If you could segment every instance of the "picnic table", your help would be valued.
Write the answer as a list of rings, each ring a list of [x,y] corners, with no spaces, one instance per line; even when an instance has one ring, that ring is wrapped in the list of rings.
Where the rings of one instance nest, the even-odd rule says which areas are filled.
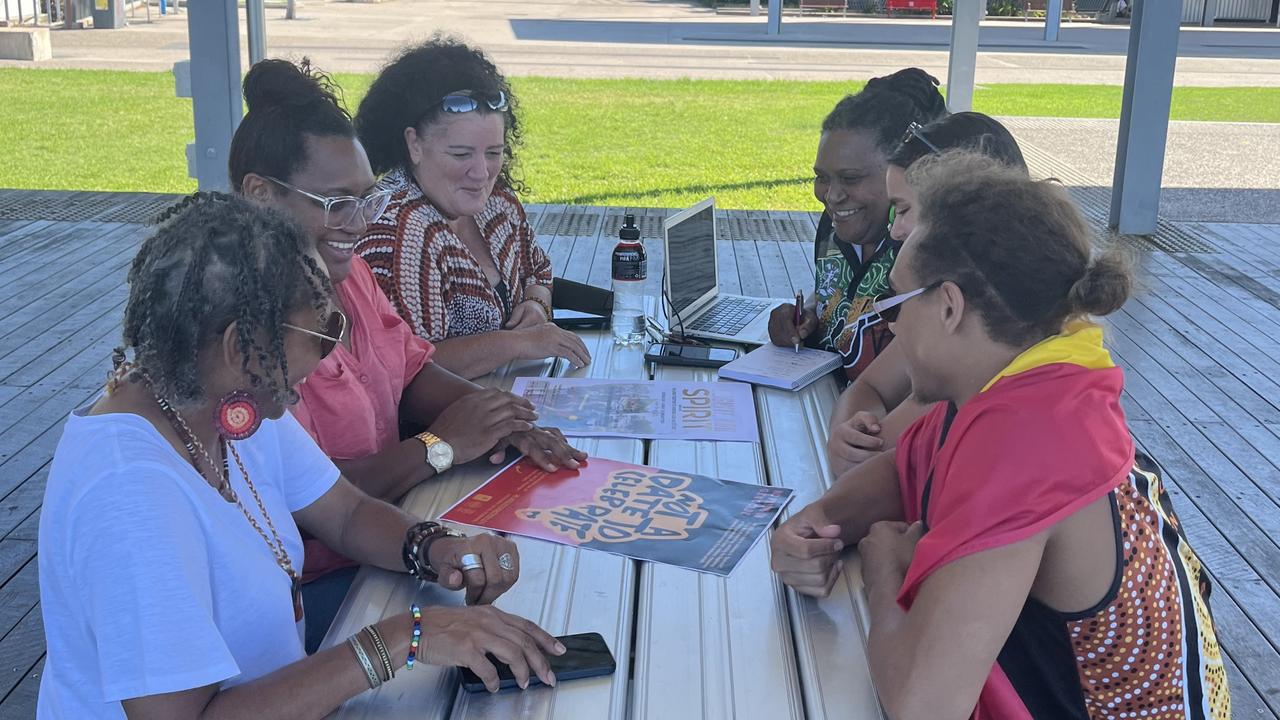
[[[495,603],[500,609],[532,619],[554,635],[600,632],[618,661],[614,675],[492,695],[462,691],[456,669],[421,665],[348,702],[331,716],[339,719],[409,717],[427,720],[498,718],[653,718],[762,719],[883,718],[869,674],[865,645],[868,619],[857,552],[848,553],[842,579],[826,600],[803,597],[784,587],[770,570],[767,540],[756,545],[728,578],[514,536],[521,553],[521,580]],[[740,481],[787,487],[797,492],[785,513],[797,511],[825,491],[829,481],[825,452],[827,420],[839,392],[835,379],[828,377],[797,393],[753,386],[760,431],[758,443],[610,438],[572,440],[590,455]],[[462,595],[422,584],[406,574],[365,567],[360,570],[323,644],[328,648],[387,615],[402,612],[412,601],[424,605],[459,604]],[[516,376],[553,376],[646,380],[716,380],[714,370],[668,367],[651,368],[643,359],[643,347],[616,347],[606,330],[582,333],[594,362],[576,372],[555,361],[514,363],[479,381],[485,385],[509,389]],[[498,469],[482,461],[454,469],[411,490],[401,505],[415,516],[434,518],[486,480]]]

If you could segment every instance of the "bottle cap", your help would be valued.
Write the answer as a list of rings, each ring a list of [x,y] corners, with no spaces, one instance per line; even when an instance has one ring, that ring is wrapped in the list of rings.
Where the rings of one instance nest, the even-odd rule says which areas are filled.
[[[629,213],[624,215],[624,221],[623,226],[619,232],[619,239],[626,241],[640,241],[640,232],[635,223],[635,216]]]

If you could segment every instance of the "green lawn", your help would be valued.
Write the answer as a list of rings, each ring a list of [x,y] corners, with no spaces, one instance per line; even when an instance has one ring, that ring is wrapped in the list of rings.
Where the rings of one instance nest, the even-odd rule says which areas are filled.
[[[841,95],[857,89],[861,83],[766,81],[634,81],[519,78],[513,81],[522,106],[528,133],[519,157],[529,189],[526,202],[677,207],[714,193],[724,208],[812,209],[808,172],[821,118]],[[190,100],[176,98],[170,74],[97,71],[0,69],[0,187],[185,192],[195,187],[186,176],[184,147],[193,138]],[[1120,101],[1119,87],[1059,85],[995,85],[977,90],[976,108],[990,114],[1080,117],[1118,117]],[[1280,122],[1280,88],[1176,88],[1173,105],[1174,119]],[[368,86],[369,75],[339,75],[352,108]]]

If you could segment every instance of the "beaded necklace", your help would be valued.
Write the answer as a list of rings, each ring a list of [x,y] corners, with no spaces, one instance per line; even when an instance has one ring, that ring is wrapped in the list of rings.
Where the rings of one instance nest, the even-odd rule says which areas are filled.
[[[291,591],[295,621],[301,621],[303,614],[300,577],[293,565],[282,540],[234,445],[225,439],[221,440],[222,458],[221,468],[214,460],[202,443],[197,439],[187,423],[172,404],[153,392],[153,396],[171,424],[182,440],[194,467],[203,477],[207,477],[200,468],[200,459],[204,460],[211,471],[219,475],[219,482],[216,488],[225,499],[236,504],[246,519],[268,546],[278,565],[290,579]],[[228,454],[233,458],[262,515],[270,532],[270,538],[242,502],[229,481]]]

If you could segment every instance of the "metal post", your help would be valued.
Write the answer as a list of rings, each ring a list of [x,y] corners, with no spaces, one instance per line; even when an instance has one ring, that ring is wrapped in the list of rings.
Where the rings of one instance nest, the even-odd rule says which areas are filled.
[[[1044,40],[1050,42],[1056,42],[1059,38],[1060,29],[1063,4],[1063,0],[1048,0],[1046,4],[1046,15]]]
[[[265,58],[266,52],[264,0],[246,0],[246,18],[249,61],[251,66]]]
[[[200,190],[229,190],[227,163],[230,141],[243,113],[240,85],[240,61],[237,4],[232,2],[198,2],[188,6],[188,29],[190,52],[190,75],[196,140],[188,149],[189,171],[197,179]]]
[[[978,45],[979,25],[982,11],[985,6],[984,0],[954,0],[952,26],[947,85],[947,104],[951,113],[972,110]]]
[[[750,8],[750,15],[754,17],[758,16],[760,11],[760,0],[750,0],[749,6]]]
[[[1133,5],[1124,90],[1110,212],[1109,225],[1124,234],[1153,235],[1157,228],[1160,192],[1178,44],[1181,0],[1136,0]]]
[[[783,0],[768,0],[768,11],[767,34],[772,35],[779,35],[781,30],[781,17]]]
[[[1206,27],[1210,27],[1214,26],[1218,12],[1218,0],[1205,0],[1201,22],[1201,26]]]

